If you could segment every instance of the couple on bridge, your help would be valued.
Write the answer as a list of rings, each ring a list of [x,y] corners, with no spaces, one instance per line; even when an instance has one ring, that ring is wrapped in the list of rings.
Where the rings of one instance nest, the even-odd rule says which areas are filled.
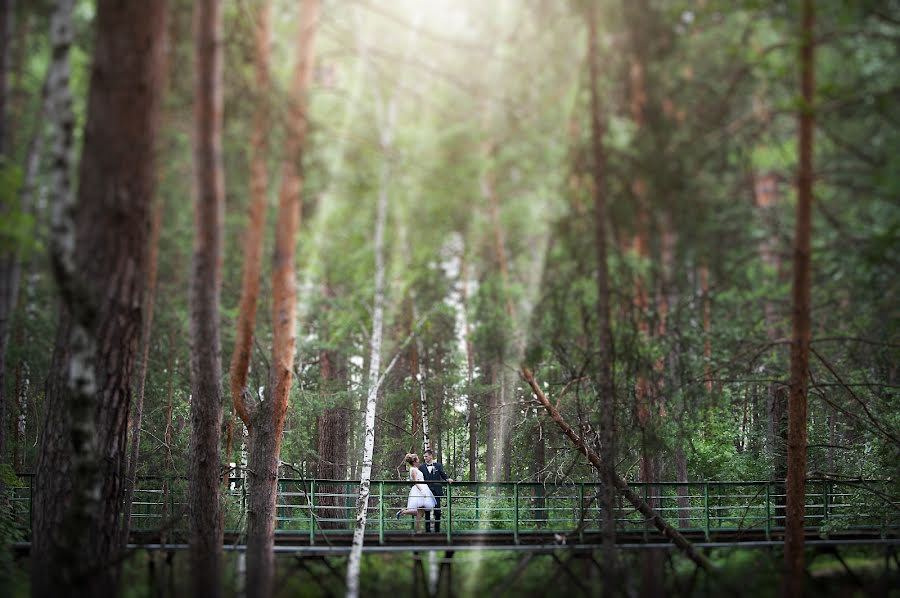
[[[406,508],[398,511],[395,517],[399,520],[403,515],[414,515],[416,523],[416,533],[420,533],[422,519],[424,514],[426,532],[431,532],[431,515],[434,514],[434,529],[436,533],[440,532],[441,508],[440,500],[443,495],[443,481],[453,484],[454,480],[448,477],[441,464],[435,461],[433,451],[429,448],[424,451],[424,463],[420,464],[418,455],[409,452],[405,457],[405,461],[409,466],[409,479],[413,484],[408,496]]]

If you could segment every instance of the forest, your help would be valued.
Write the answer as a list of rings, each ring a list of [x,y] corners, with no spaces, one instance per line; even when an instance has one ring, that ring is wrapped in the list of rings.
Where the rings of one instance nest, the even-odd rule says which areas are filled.
[[[900,596],[900,1],[871,0],[0,0],[0,593],[6,596],[547,596]]]

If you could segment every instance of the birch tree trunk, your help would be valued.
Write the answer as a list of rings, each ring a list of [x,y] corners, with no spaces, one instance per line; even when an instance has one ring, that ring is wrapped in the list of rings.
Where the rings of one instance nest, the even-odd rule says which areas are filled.
[[[814,80],[814,0],[803,0],[802,21],[800,54],[802,105],[799,117],[798,163],[797,186],[798,195],[795,228],[793,298],[793,329],[792,333],[788,436],[788,467],[786,488],[785,573],[784,595],[791,597],[803,596],[805,579],[804,536],[805,492],[808,435],[807,424],[807,397],[811,324],[810,308],[811,280],[811,213],[813,197]]]
[[[194,224],[195,228],[190,298],[191,366],[191,448],[192,452],[189,469],[190,555],[192,593],[216,598],[222,594],[222,502],[219,479],[223,470],[221,462],[222,387],[221,383],[220,304],[223,223],[225,199],[221,141],[223,100],[222,91],[222,9],[219,0],[198,0],[194,8],[195,72],[194,95],[194,171],[196,195]]]
[[[250,393],[244,393],[239,412],[248,415],[249,444],[248,471],[250,498],[247,520],[247,596],[270,597],[274,590],[274,531],[280,449],[292,381],[296,331],[296,285],[294,269],[297,231],[300,227],[302,199],[302,179],[300,167],[308,130],[307,97],[313,70],[315,36],[321,6],[318,0],[308,0],[304,5],[299,27],[296,61],[292,78],[287,138],[283,162],[275,245],[272,261],[272,324],[273,330],[272,353],[272,367],[267,400],[249,402]]]
[[[599,78],[596,14],[596,8],[587,12],[589,31],[588,57],[590,77],[591,115],[591,131],[593,156],[592,175],[593,180],[595,243],[597,270],[598,363],[598,378],[600,394],[600,437],[602,454],[598,468],[602,485],[600,504],[603,522],[603,563],[607,580],[614,580],[617,572],[615,545],[615,464],[616,460],[615,443],[615,411],[616,407],[612,360],[613,344],[610,320],[610,295],[607,250],[606,164],[603,143],[604,130],[601,120],[601,107],[598,88]]]
[[[365,417],[365,436],[360,486],[356,506],[356,520],[346,576],[347,598],[359,598],[359,577],[363,543],[366,524],[374,446],[376,405],[380,384],[381,345],[383,330],[385,262],[384,255],[384,231],[387,217],[389,170],[388,162],[384,161],[382,165],[376,213],[374,240],[375,272],[372,331],[370,343],[370,358],[367,378],[368,384]],[[388,124],[388,132],[382,134],[382,145],[386,150],[390,145],[393,122]]]
[[[107,595],[117,590],[119,560],[113,557],[119,548],[127,418],[131,397],[130,385],[140,331],[146,276],[146,249],[150,207],[155,185],[155,143],[160,102],[157,91],[163,64],[162,42],[166,11],[166,2],[121,4],[112,0],[98,2],[94,51],[77,205],[71,201],[70,174],[74,120],[68,88],[67,52],[72,40],[71,1],[60,1],[51,26],[53,46],[48,113],[58,133],[53,152],[52,264],[65,308],[56,350],[57,380],[49,382],[46,403],[47,421],[41,437],[35,510],[33,587],[35,595]],[[57,479],[69,476],[73,479],[71,488]]]

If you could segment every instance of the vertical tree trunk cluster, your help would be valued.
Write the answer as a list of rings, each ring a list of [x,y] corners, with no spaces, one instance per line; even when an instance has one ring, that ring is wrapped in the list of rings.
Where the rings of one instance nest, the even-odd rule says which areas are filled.
[[[247,386],[259,294],[268,187],[268,172],[266,164],[269,130],[269,105],[267,95],[270,89],[270,66],[271,4],[267,1],[260,4],[256,17],[256,27],[254,39],[255,82],[258,95],[256,99],[251,144],[250,186],[251,196],[248,211],[248,222],[243,241],[244,256],[242,282],[235,342],[230,365],[230,388],[233,408],[242,421],[249,423],[250,418],[242,399],[243,393],[248,392]],[[230,458],[230,451],[226,451],[226,458]]]
[[[274,532],[280,450],[293,375],[296,331],[296,298],[295,261],[296,237],[300,226],[302,202],[302,157],[308,131],[307,98],[313,71],[315,33],[318,25],[320,6],[319,0],[308,0],[303,7],[299,28],[296,58],[290,89],[290,102],[287,125],[288,130],[282,161],[282,171],[275,244],[272,260],[272,323],[273,331],[271,373],[265,400],[260,400],[232,381],[236,409],[249,430],[248,476],[250,497],[247,516],[247,590],[249,595],[267,597],[274,592]],[[265,72],[258,71],[258,77],[267,82],[269,8],[265,6],[257,33],[257,62]],[[253,169],[263,169],[262,157],[256,153]],[[265,185],[264,177],[254,175],[255,185]],[[253,190],[257,197],[266,194],[263,188]],[[260,117],[257,123],[262,127],[267,119]],[[232,375],[242,375],[246,381],[246,373],[236,372]],[[248,334],[252,334],[252,322],[248,326]],[[258,129],[257,136],[266,134]]]
[[[195,230],[190,291],[191,373],[191,397],[192,451],[189,468],[190,554],[193,594],[217,597],[221,595],[223,522],[219,480],[223,472],[221,461],[222,388],[221,379],[220,304],[224,206],[225,199],[221,141],[223,100],[222,83],[223,50],[222,7],[219,0],[198,0],[194,7],[195,80],[194,85],[194,124]]]
[[[808,435],[807,424],[807,399],[811,329],[810,303],[811,291],[811,215],[813,199],[813,141],[815,121],[814,104],[815,82],[814,55],[814,0],[803,0],[800,55],[802,104],[799,119],[797,191],[798,195],[795,228],[792,303],[793,307],[788,428],[788,459],[785,536],[785,576],[784,595],[792,597],[802,597],[805,577],[804,538],[805,492]]]
[[[53,153],[52,264],[62,297],[63,309],[45,403],[45,421],[40,441],[36,484],[41,490],[35,497],[32,579],[34,595],[106,595],[116,592],[126,458],[125,447],[133,368],[141,329],[145,292],[150,208],[156,182],[155,161],[166,10],[166,2],[122,4],[113,0],[98,1],[86,127],[79,171],[77,202],[71,200],[71,163],[75,124],[69,91],[68,51],[72,40],[72,1],[61,0],[51,23],[52,61],[48,82],[48,113],[56,131]]]

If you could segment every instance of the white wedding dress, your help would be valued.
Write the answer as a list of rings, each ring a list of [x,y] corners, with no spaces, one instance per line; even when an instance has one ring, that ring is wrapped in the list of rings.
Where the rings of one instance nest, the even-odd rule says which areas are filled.
[[[435,506],[435,497],[426,483],[416,483],[410,490],[406,510],[413,510],[423,509],[429,511],[433,510]],[[410,481],[419,482],[424,482],[424,476],[418,468],[410,467]]]

